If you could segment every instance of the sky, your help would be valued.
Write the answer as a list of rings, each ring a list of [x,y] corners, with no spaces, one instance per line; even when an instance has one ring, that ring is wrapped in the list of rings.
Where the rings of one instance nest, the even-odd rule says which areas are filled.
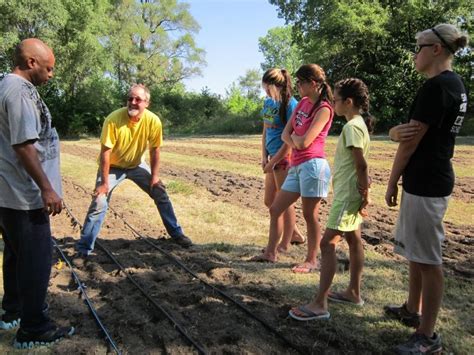
[[[202,28],[195,37],[196,45],[206,51],[205,59],[208,65],[202,69],[202,77],[197,77],[183,81],[189,91],[200,92],[202,88],[207,86],[210,91],[224,96],[226,91],[239,76],[243,76],[248,69],[260,69],[260,64],[264,59],[258,47],[258,38],[266,35],[269,29],[284,25],[284,20],[278,17],[276,6],[269,4],[268,0],[184,0],[183,2],[190,3],[190,13]]]

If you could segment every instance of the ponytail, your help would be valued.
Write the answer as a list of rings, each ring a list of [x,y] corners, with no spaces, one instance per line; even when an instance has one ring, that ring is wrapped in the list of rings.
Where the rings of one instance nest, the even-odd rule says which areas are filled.
[[[292,88],[291,77],[287,70],[283,69],[271,68],[264,73],[262,80],[263,83],[269,85],[270,95],[272,99],[280,103],[279,112],[279,116],[282,122],[282,123],[286,124],[287,120],[287,110],[289,102],[292,96]]]
[[[281,70],[281,74],[283,75],[284,79],[284,80],[281,86],[281,101],[279,109],[279,116],[282,123],[285,124],[287,123],[287,110],[289,102],[292,96],[292,88],[291,77],[287,71],[288,70],[282,69]]]
[[[326,80],[326,75],[323,69],[319,65],[315,64],[303,64],[296,72],[296,77],[300,79],[300,80],[313,81],[320,85],[320,92],[319,97],[317,101],[313,106],[308,116],[311,117],[316,109],[319,107],[322,101],[328,101],[331,106],[333,106],[334,100],[333,94],[331,88]]]
[[[329,84],[325,81],[321,84],[321,91],[319,96],[318,101],[316,101],[311,109],[308,117],[311,117],[316,109],[319,107],[322,101],[326,101],[330,103],[331,107],[333,105],[334,101],[332,90]]]
[[[362,118],[363,118],[368,130],[369,134],[372,134],[374,130],[375,126],[375,117],[371,115],[369,111],[362,111],[361,114]]]

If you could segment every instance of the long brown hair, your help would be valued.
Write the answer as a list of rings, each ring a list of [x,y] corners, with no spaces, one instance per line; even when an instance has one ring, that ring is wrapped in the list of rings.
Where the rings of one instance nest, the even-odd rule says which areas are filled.
[[[304,64],[297,70],[296,75],[297,78],[302,81],[314,81],[321,85],[321,91],[317,102],[313,106],[308,116],[311,117],[314,111],[319,106],[322,101],[326,101],[333,105],[334,99],[332,91],[330,86],[326,80],[326,75],[323,69],[319,65],[315,64]]]
[[[291,77],[288,72],[284,69],[271,68],[267,70],[264,74],[261,82],[269,86],[270,95],[272,99],[280,103],[279,112],[279,116],[282,122],[286,125],[287,119],[287,108],[290,100],[292,96],[292,90]]]

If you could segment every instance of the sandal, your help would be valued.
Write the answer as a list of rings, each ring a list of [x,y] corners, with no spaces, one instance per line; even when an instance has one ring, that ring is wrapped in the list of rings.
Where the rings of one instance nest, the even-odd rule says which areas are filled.
[[[276,261],[277,260],[272,260],[265,257],[264,254],[263,254],[252,257],[247,261],[252,262],[269,263],[275,263]]]
[[[316,320],[329,319],[330,317],[330,313],[328,312],[316,313],[308,309],[308,308],[304,306],[300,306],[298,307],[292,308],[289,312],[289,316],[295,320],[304,321]],[[297,310],[300,314],[301,315],[296,314],[295,310],[296,312]]]
[[[307,240],[306,237],[305,238],[304,235],[302,240],[293,240],[289,243],[292,245],[303,245],[305,244]]]
[[[293,273],[299,273],[304,274],[314,272],[319,270],[319,265],[314,266],[309,263],[305,262],[306,263],[299,264],[293,267],[292,269]]]

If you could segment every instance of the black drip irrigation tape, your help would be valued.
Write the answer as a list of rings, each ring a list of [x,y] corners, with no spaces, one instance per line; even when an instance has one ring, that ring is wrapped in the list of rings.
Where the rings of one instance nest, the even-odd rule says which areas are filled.
[[[88,296],[83,283],[82,282],[75,272],[73,267],[70,261],[59,246],[55,238],[53,236],[52,240],[54,245],[61,255],[62,259],[66,262],[71,271],[73,278],[77,285],[81,295],[84,299],[84,301],[88,307],[97,325],[100,329],[104,335],[106,339],[110,345],[114,350],[116,354],[121,355],[121,353],[116,344],[112,338],[104,325],[100,319],[93,305]]]
[[[199,354],[207,354],[207,352],[204,348],[188,335],[184,327],[181,326],[169,312],[168,312],[147,293],[139,284],[125,269],[120,263],[112,254],[112,253],[103,246],[97,240],[96,243],[115,263],[126,276],[145,297],[149,301],[167,317],[173,324],[173,325],[197,350]]]
[[[307,350],[302,349],[302,348],[294,343],[283,335],[275,328],[268,323],[263,319],[255,314],[252,310],[225,292],[203,280],[176,257],[166,251],[151,241],[143,236],[132,226],[126,221],[115,211],[111,208],[112,211],[121,218],[124,223],[129,227],[138,238],[154,248],[167,257],[176,264],[203,284],[219,294],[224,298],[234,304],[255,320],[264,326],[268,330],[279,338],[287,345],[302,354],[307,354]]]
[[[146,299],[156,307],[159,311],[165,315],[165,316],[190,344],[195,347],[199,354],[205,355],[209,353],[200,344],[188,335],[185,328],[181,326],[175,318],[171,314],[143,289],[140,285],[126,270],[121,264],[113,255],[110,251],[97,240],[96,244],[120,269],[129,280],[142,294]],[[64,202],[64,206],[68,215],[71,219],[73,226],[78,226],[82,227],[81,223],[77,219],[72,213],[68,206]]]
[[[166,251],[142,235],[131,225],[115,210],[109,206],[109,208],[116,216],[120,218],[125,225],[134,233],[137,238],[142,240],[154,248],[167,257],[176,264],[203,284],[219,294],[221,296],[234,304],[255,320],[261,324],[268,330],[282,340],[282,342],[289,346],[301,354],[307,354],[308,351],[295,344],[275,328],[253,312],[246,306],[223,291],[201,279],[201,278],[176,257]],[[86,193],[88,192],[81,186],[76,184],[72,184]]]

